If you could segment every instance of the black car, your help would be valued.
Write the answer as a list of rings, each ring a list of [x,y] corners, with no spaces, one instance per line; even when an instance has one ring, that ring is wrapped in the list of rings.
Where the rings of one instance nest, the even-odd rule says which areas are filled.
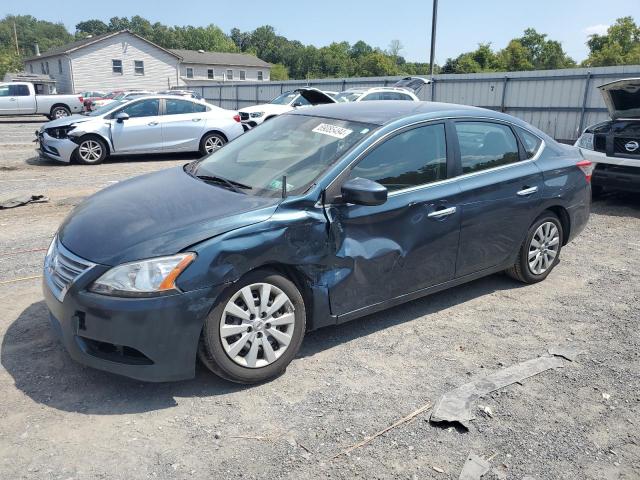
[[[585,158],[593,162],[595,166],[593,174],[593,193],[599,193],[606,189],[633,192],[640,192],[640,78],[630,78],[615,81],[599,86],[600,90],[610,115],[611,119],[589,127],[585,130],[576,143],[580,148]]]
[[[558,263],[561,248],[584,228],[590,212],[590,165],[575,147],[561,145],[537,129],[511,116],[483,109],[441,103],[381,101],[326,105],[287,113],[252,130],[200,161],[135,178],[102,190],[77,207],[62,224],[45,258],[44,293],[53,324],[73,358],[89,366],[152,382],[194,377],[197,355],[214,373],[235,382],[259,382],[281,373],[295,356],[307,331],[347,321],[505,269],[515,279],[531,284],[545,279]]]

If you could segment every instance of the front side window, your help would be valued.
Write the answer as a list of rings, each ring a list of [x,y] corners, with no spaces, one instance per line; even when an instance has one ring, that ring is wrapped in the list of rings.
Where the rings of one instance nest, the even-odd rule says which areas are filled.
[[[122,60],[112,59],[112,73],[117,74],[121,74],[123,73],[122,64]]]
[[[399,134],[386,141],[367,156],[352,169],[349,178],[364,178],[378,182],[391,191],[414,187],[447,178],[446,140],[444,123],[414,128]]]
[[[134,67],[135,75],[144,75],[144,62],[139,60],[135,60],[137,61],[134,61]]]
[[[382,92],[374,92],[369,94],[368,94],[361,99],[360,101],[370,101],[383,100],[384,98],[384,93]]]
[[[29,89],[27,85],[10,85],[9,90],[10,96],[29,96],[30,94]]]
[[[226,79],[229,80],[233,80],[233,70],[230,69],[226,71]]]
[[[515,127],[518,133],[523,144],[526,155],[527,158],[531,158],[536,155],[542,143],[541,139],[535,135],[519,127]]]
[[[192,78],[194,77],[193,68],[191,67],[187,67],[186,70],[186,77],[188,78]]]
[[[214,69],[208,69],[207,72],[208,79],[214,79]]]
[[[3,85],[5,86],[0,86],[0,97],[6,97],[10,96],[9,87],[8,85]]]
[[[239,73],[240,77],[240,80],[246,80],[246,71],[242,71],[242,69]]]
[[[471,121],[473,122],[456,122],[455,126],[459,142],[462,167],[463,174],[476,172],[508,164],[514,163],[519,161],[518,145],[515,136],[510,127],[501,124]]]
[[[142,117],[157,116],[159,111],[159,99],[148,99],[132,103],[126,106],[117,112],[116,115],[119,113],[124,113],[128,114],[130,118],[137,118]]]
[[[258,71],[257,74],[257,78],[260,82],[261,81],[265,78],[263,78],[263,73],[262,71]]]
[[[221,177],[249,188],[241,190],[247,194],[274,197],[280,196],[282,191],[282,180],[285,175],[287,192],[292,195],[304,193],[317,178],[329,169],[341,156],[373,130],[375,126],[363,123],[301,115],[284,115],[264,123],[260,128],[252,129],[201,161],[193,174],[197,176],[212,176]]]

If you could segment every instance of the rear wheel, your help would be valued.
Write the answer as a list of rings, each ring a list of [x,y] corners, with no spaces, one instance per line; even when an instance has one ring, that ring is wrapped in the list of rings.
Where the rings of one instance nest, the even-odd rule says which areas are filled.
[[[70,111],[67,107],[59,105],[60,106],[54,106],[51,110],[50,114],[50,118],[53,120],[70,116],[71,112]]]
[[[215,133],[206,133],[201,140],[199,150],[202,155],[207,155],[212,153],[220,148],[225,145],[227,141],[221,134]]]
[[[556,215],[550,212],[546,212],[535,220],[529,229],[527,236],[521,247],[516,261],[513,267],[509,268],[507,272],[511,277],[525,283],[536,283],[545,279],[559,262],[559,256],[563,241],[563,231],[561,222]]]
[[[231,287],[223,296],[205,321],[199,347],[199,356],[202,362],[218,376],[237,383],[255,383],[264,381],[283,373],[288,365],[298,352],[305,332],[306,314],[303,298],[294,284],[283,276],[269,271],[257,271],[249,274]]]
[[[97,137],[89,136],[81,139],[78,147],[75,152],[75,157],[78,163],[90,165],[100,164],[107,156],[107,147],[104,141]]]

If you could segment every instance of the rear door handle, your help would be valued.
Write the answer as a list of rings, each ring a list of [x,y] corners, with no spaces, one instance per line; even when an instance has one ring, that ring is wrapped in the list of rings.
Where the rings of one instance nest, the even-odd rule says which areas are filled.
[[[442,218],[453,214],[457,211],[457,207],[450,207],[446,208],[433,211],[428,214],[428,217],[433,218]]]
[[[518,196],[527,196],[537,192],[538,191],[538,187],[536,186],[532,187],[526,187],[519,191],[517,193]]]
[[[153,126],[158,125],[158,122],[157,121],[153,121],[148,123],[149,126]]]

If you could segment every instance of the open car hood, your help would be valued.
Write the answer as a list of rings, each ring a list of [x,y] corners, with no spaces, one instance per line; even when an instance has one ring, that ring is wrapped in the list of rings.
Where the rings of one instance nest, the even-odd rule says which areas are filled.
[[[599,86],[603,98],[612,119],[627,118],[640,118],[640,78],[630,78],[618,80]]]
[[[329,95],[316,88],[310,87],[305,87],[294,90],[313,105],[325,104],[336,103],[335,99]]]
[[[428,84],[432,83],[431,80],[419,77],[410,77],[405,77],[395,83],[392,87],[403,88],[409,90],[416,93],[424,86]]]

